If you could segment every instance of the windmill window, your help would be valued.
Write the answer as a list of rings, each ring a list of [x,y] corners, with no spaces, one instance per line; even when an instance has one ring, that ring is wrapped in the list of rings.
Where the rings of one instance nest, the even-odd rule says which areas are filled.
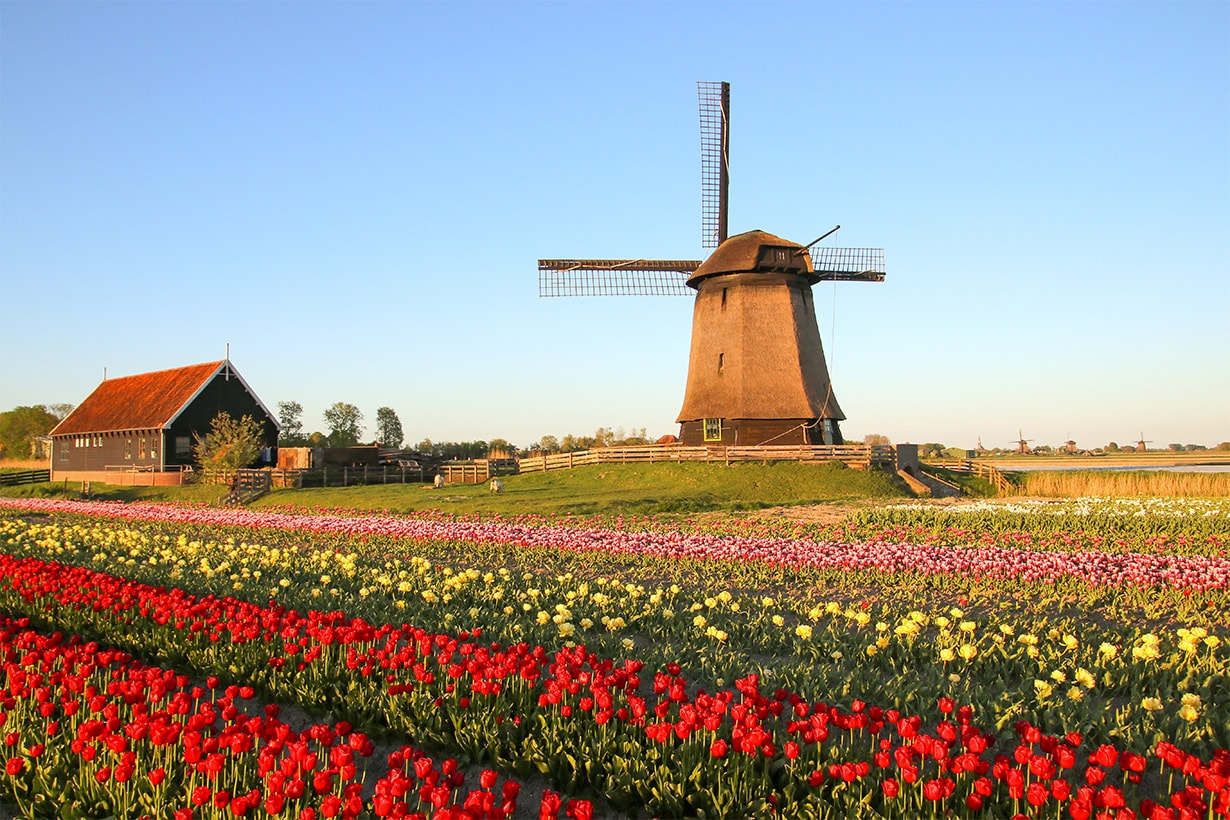
[[[722,418],[705,418],[703,425],[704,441],[720,441],[722,438]]]
[[[721,308],[723,311],[726,307],[727,299],[727,289],[723,287],[721,297]]]
[[[724,368],[724,354],[719,352],[718,363],[718,370],[719,374],[723,372]]]

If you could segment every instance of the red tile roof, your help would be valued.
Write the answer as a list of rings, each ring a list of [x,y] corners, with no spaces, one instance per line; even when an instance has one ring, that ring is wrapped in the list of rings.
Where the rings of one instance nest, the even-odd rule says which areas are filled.
[[[170,422],[197,393],[226,364],[225,360],[130,376],[105,380],[52,431],[51,435],[68,435],[142,429],[160,429]]]

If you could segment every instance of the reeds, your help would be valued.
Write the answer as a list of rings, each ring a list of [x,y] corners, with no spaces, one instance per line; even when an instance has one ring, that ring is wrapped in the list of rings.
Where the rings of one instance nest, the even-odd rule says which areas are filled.
[[[1049,497],[1202,497],[1209,498],[1230,496],[1230,472],[1211,473],[1152,470],[1110,471],[1095,471],[1061,470],[1057,471],[1031,471],[1015,477],[1019,495]]]

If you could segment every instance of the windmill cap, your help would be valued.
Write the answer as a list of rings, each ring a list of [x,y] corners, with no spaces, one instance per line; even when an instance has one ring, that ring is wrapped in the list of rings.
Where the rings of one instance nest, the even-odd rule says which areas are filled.
[[[688,286],[697,288],[702,280],[713,276],[740,273],[791,273],[806,277],[810,284],[818,282],[819,278],[814,272],[811,259],[806,247],[760,230],[755,230],[728,237],[695,271],[687,281]]]

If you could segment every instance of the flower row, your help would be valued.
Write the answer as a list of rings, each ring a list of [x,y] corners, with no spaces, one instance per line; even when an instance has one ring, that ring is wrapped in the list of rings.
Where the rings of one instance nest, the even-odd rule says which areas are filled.
[[[453,757],[438,761],[408,744],[388,752],[385,768],[367,772],[375,746],[368,736],[345,722],[310,725],[298,732],[281,719],[277,704],[257,705],[252,687],[229,685],[220,692],[216,676],[201,686],[173,670],[145,665],[123,652],[57,633],[48,636],[28,628],[28,622],[0,618],[0,666],[3,670],[0,717],[4,743],[4,791],[22,816],[90,816],[202,818],[256,817],[353,818],[365,813],[379,817],[501,820],[515,814],[521,785],[488,769],[468,774]],[[558,795],[548,792],[541,803],[540,816],[556,818],[561,807]],[[568,818],[588,818],[593,810],[586,801],[571,801],[566,807]]]
[[[291,695],[306,705],[350,709],[356,720],[406,731],[413,736],[520,773],[539,772],[567,791],[593,790],[618,808],[647,807],[659,816],[740,816],[751,808],[797,816],[809,805],[847,812],[865,804],[884,814],[912,815],[934,806],[965,816],[1000,815],[1023,800],[1035,807],[1059,806],[1076,818],[1107,810],[1165,817],[1159,802],[1225,809],[1230,760],[1222,750],[1205,760],[1165,745],[1145,752],[1122,751],[1106,743],[1091,749],[1079,734],[1047,734],[1025,720],[1015,723],[1013,744],[998,751],[999,737],[975,723],[973,711],[945,698],[938,703],[939,722],[856,701],[843,709],[782,688],[766,691],[755,673],[742,676],[733,687],[709,694],[689,684],[676,665],[648,674],[638,661],[613,662],[577,646],[552,652],[541,646],[485,644],[479,634],[440,634],[404,626],[372,624],[342,613],[298,612],[275,605],[260,607],[224,597],[197,598],[175,589],[160,589],[91,571],[43,562],[6,559],[0,569],[9,590],[1,599],[10,610],[21,606],[77,631],[148,640],[146,650],[183,658],[195,667],[225,670],[278,696]],[[1178,782],[1164,789],[1140,776],[1148,766],[1163,766]]]
[[[923,545],[882,541],[849,543],[806,539],[729,537],[677,533],[588,530],[556,526],[539,527],[495,522],[446,522],[425,518],[378,516],[313,516],[251,511],[39,499],[0,499],[0,506],[15,508],[94,515],[123,519],[301,531],[351,538],[382,536],[417,540],[532,545],[573,552],[644,555],[667,559],[751,561],[783,566],[834,569],[852,573],[875,572],[1018,580],[1031,583],[1047,583],[1072,578],[1093,586],[1151,586],[1191,590],[1230,590],[1230,557],[1082,550],[1071,553],[1015,549],[999,545],[977,546]]]
[[[0,537],[11,553],[96,569],[123,568],[130,579],[157,587],[169,583],[198,595],[234,595],[256,605],[272,599],[301,611],[342,606],[374,623],[413,623],[454,630],[480,628],[485,636],[510,645],[525,641],[546,646],[581,641],[610,658],[630,654],[655,667],[677,662],[693,681],[720,685],[769,660],[775,678],[796,691],[841,691],[849,698],[875,698],[888,708],[917,709],[943,695],[957,697],[987,715],[1013,710],[1011,720],[1025,717],[1052,732],[1071,725],[1087,726],[1091,738],[1145,744],[1158,735],[1205,751],[1230,742],[1230,733],[1216,729],[1226,715],[1209,681],[1230,662],[1230,633],[1213,619],[1186,627],[1151,630],[1110,625],[1104,605],[1098,622],[1038,614],[1012,618],[993,611],[973,614],[952,606],[924,611],[862,601],[784,602],[762,594],[642,585],[601,576],[588,578],[472,568],[467,562],[484,560],[482,551],[447,544],[455,569],[430,562],[406,546],[390,554],[387,544],[353,543],[354,552],[300,535],[291,545],[191,539],[175,529],[0,521]],[[526,551],[526,561],[544,565],[547,557],[526,548],[502,547],[486,557],[508,564]],[[1192,712],[1180,698],[1201,696],[1210,706]],[[629,578],[635,567],[625,562],[621,572]]]

